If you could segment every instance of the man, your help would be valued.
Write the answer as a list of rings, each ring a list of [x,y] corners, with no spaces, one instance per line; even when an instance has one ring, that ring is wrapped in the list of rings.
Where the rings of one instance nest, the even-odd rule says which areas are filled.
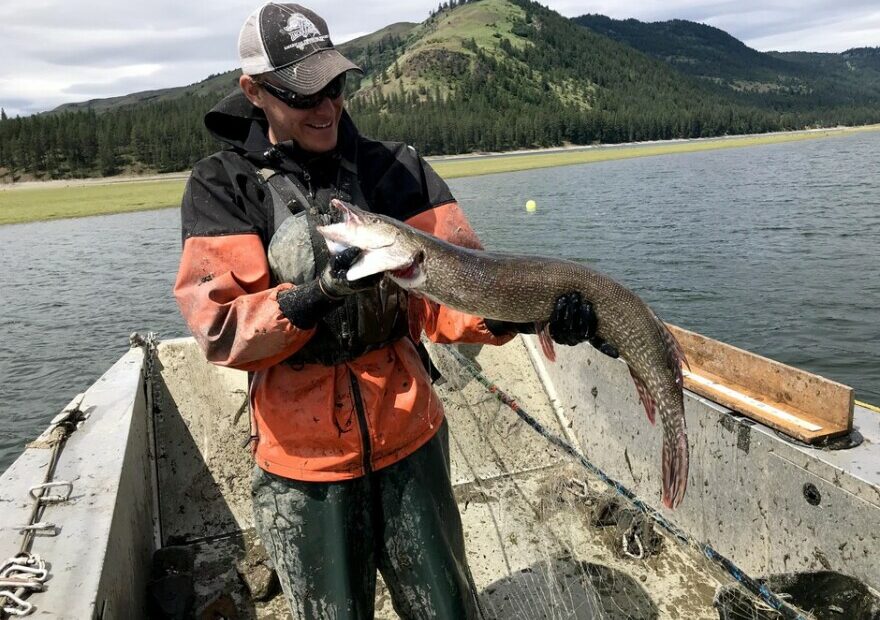
[[[408,329],[408,318],[421,303],[379,276],[349,283],[345,271],[358,258],[356,248],[331,258],[314,227],[332,216],[329,201],[333,196],[398,219],[457,244],[479,248],[479,242],[446,185],[411,147],[361,137],[343,107],[346,72],[361,71],[333,48],[324,19],[300,5],[267,3],[249,15],[240,33],[241,90],[227,97],[205,116],[208,129],[229,147],[195,164],[182,201],[183,251],[174,293],[189,327],[211,362],[250,372],[251,446],[255,460],[253,495],[257,530],[271,557],[295,618],[372,618],[377,568],[391,590],[394,607],[403,618],[479,618],[479,606],[465,556],[461,525],[448,474],[447,431],[442,409]],[[432,341],[503,344],[519,327],[486,321],[441,307],[430,320]],[[562,296],[550,327],[555,340],[573,345],[595,332],[595,315],[577,296]]]

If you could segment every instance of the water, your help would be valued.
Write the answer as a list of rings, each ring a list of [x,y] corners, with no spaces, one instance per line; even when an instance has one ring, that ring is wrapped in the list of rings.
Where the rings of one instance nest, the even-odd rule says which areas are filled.
[[[488,248],[558,256],[592,264],[637,291],[668,321],[856,387],[857,398],[880,404],[880,259],[877,232],[880,228],[880,179],[873,173],[880,158],[880,132],[760,147],[619,161],[454,180],[450,185]],[[89,387],[127,348],[131,331],[156,331],[164,338],[187,334],[171,294],[180,248],[179,215],[169,210],[0,227],[0,422],[0,472],[73,396]],[[523,206],[530,197],[538,202],[537,213],[527,213]]]

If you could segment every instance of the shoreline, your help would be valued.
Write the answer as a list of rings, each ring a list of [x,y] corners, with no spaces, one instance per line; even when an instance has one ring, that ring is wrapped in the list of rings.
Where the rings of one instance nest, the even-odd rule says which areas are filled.
[[[453,178],[524,170],[641,157],[747,147],[823,138],[837,137],[870,131],[880,131],[880,124],[860,126],[849,126],[791,131],[698,138],[557,147],[498,153],[472,154],[431,157],[426,158],[443,178]],[[485,165],[476,164],[482,159]]]
[[[828,128],[690,139],[680,139],[612,144],[579,145],[501,152],[485,152],[425,157],[441,177],[448,179],[632,158],[745,147],[841,136],[870,131],[880,131],[880,124],[853,127],[843,126]],[[0,184],[0,225],[32,222],[166,208],[178,205],[189,171],[154,175],[22,182],[14,184]]]

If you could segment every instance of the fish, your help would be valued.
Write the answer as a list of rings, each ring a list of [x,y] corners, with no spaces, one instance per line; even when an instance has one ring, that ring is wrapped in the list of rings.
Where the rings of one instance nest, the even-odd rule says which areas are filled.
[[[354,280],[380,273],[411,294],[474,316],[515,323],[534,323],[543,352],[551,361],[556,358],[547,323],[560,295],[576,292],[591,303],[598,320],[596,335],[617,348],[621,360],[626,362],[651,425],[659,411],[663,434],[662,456],[662,504],[668,508],[676,508],[684,498],[688,482],[689,452],[684,408],[682,364],[688,361],[674,336],[649,306],[633,292],[606,275],[576,262],[548,257],[491,252],[454,245],[392,218],[367,211],[333,198],[336,222],[316,227],[332,254],[349,247],[361,248],[360,255],[347,272],[347,279]]]

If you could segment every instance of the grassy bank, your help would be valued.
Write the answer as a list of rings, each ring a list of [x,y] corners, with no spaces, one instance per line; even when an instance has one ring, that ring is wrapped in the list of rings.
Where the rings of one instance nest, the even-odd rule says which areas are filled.
[[[104,183],[93,181],[35,184],[20,188],[8,188],[0,191],[0,225],[45,220],[146,210],[179,205],[185,181],[178,175],[170,179],[122,182],[118,179],[109,179]],[[546,150],[534,152],[434,158],[430,163],[445,179],[621,159],[754,146],[838,136],[864,131],[880,131],[880,125],[863,127],[780,133],[724,138]]]
[[[862,127],[829,129],[705,139],[647,143],[643,144],[617,145],[538,151],[526,154],[503,154],[480,157],[457,157],[441,158],[430,163],[441,176],[447,179],[549,167],[553,167],[631,158],[754,146],[840,136],[859,132],[880,130],[880,124]]]
[[[23,188],[0,191],[0,225],[6,224],[147,210],[179,205],[185,182],[179,178],[172,180],[98,184],[92,183],[79,185]]]

